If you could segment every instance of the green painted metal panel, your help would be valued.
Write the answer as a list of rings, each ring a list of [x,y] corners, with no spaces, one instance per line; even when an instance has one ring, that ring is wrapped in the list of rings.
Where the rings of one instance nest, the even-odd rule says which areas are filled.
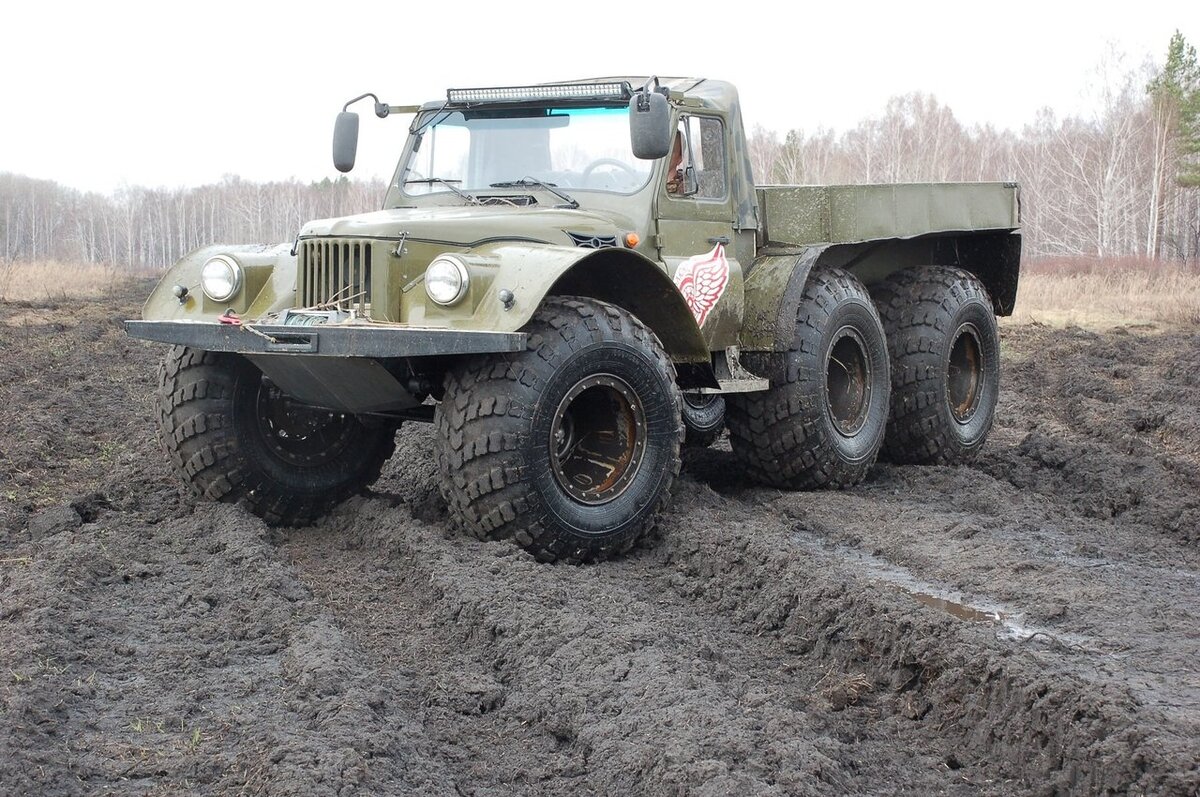
[[[912,237],[937,233],[1015,229],[1019,227],[1018,189],[1013,183],[939,183],[931,184],[848,185],[836,186],[765,186],[757,189],[764,223],[764,237],[770,243],[800,245],[820,243],[842,243]]]

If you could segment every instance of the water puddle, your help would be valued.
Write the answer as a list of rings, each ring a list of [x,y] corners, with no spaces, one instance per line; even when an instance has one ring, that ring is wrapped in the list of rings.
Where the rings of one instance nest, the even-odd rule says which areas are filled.
[[[911,594],[919,603],[944,612],[960,619],[972,622],[985,622],[996,623],[1003,622],[1007,616],[1005,612],[984,610],[924,592],[912,592]]]
[[[844,545],[830,542],[812,532],[799,528],[794,531],[793,539],[800,547],[818,556],[832,557],[850,564],[870,580],[885,583],[912,597],[916,602],[969,623],[990,624],[996,626],[998,635],[1020,641],[1037,638],[1070,646],[1083,647],[1086,641],[1083,637],[1026,623],[1022,612],[1013,607],[986,599],[972,598],[923,580],[906,569],[866,552]]]

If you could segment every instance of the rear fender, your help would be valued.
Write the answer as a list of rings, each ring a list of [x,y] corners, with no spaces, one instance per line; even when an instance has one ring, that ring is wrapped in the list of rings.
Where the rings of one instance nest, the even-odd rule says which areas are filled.
[[[812,246],[784,254],[765,254],[755,259],[744,284],[744,321],[739,346],[743,351],[786,351],[795,334],[796,315],[808,275],[828,246]]]
[[[786,351],[793,338],[797,312],[809,273],[816,266],[839,266],[856,275],[869,289],[898,270],[921,265],[947,265],[960,267],[976,275],[988,290],[997,316],[1011,315],[1015,301],[1020,268],[1021,236],[1019,232],[999,231],[984,233],[942,235],[841,244],[823,244],[779,250],[768,249],[754,261],[745,281],[745,312],[740,348],[747,351]]]
[[[1022,241],[1020,232],[1004,230],[970,233],[947,233],[904,239],[891,239],[827,246],[819,260],[819,264],[843,267],[852,272],[869,288],[898,270],[917,266],[938,265],[959,267],[975,275],[985,286],[992,300],[995,314],[999,316],[1011,315],[1014,307],[1019,276]]]

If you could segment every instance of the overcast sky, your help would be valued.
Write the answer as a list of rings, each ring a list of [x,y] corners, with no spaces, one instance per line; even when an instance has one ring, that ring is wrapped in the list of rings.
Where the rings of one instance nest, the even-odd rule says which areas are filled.
[[[1124,69],[1162,58],[1175,29],[1200,46],[1200,2],[1193,0],[1119,2],[871,2],[761,3],[756,0],[658,3],[617,1],[549,3],[343,0],[318,4],[212,0],[197,3],[63,2],[14,0],[0,13],[5,35],[0,47],[0,169],[53,180],[76,188],[108,192],[125,185],[180,187],[216,181],[228,173],[255,180],[336,176],[330,161],[331,122],[346,100],[368,90],[397,105],[442,98],[448,86],[508,85],[614,74],[697,75],[730,80],[740,87],[747,124],[779,130],[825,126],[841,130],[882,111],[888,97],[913,91],[931,92],[963,121],[1018,129],[1046,105],[1061,115],[1089,111],[1085,88],[1109,50],[1125,54]],[[408,125],[401,119],[377,120],[364,103],[357,177],[390,176]]]

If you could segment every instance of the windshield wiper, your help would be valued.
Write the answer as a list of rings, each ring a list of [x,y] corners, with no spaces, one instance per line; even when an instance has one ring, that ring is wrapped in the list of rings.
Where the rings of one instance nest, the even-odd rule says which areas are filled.
[[[472,204],[482,204],[478,198],[463,191],[452,183],[462,183],[462,180],[450,180],[438,177],[430,177],[432,178],[409,179],[404,181],[404,185],[415,184],[439,184],[443,185],[460,197],[466,200]]]
[[[519,180],[506,181],[489,184],[489,187],[496,188],[504,188],[537,186],[542,188],[555,195],[567,203],[567,208],[576,209],[580,207],[579,203],[574,199],[565,193],[558,190],[553,183],[549,183],[532,177],[527,176]]]

